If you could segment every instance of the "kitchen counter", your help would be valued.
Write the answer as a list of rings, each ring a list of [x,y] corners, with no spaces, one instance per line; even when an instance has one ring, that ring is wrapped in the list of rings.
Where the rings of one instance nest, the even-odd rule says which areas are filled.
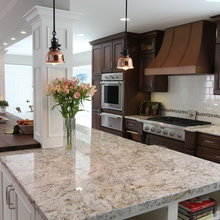
[[[34,140],[33,135],[21,135],[5,134],[6,131],[11,130],[13,129],[14,125],[18,124],[17,123],[17,120],[21,120],[21,119],[11,114],[7,113],[8,114],[0,114],[3,116],[9,119],[9,121],[8,122],[4,124],[0,124],[0,152],[15,150],[27,149],[32,148],[38,148],[40,147],[40,143]]]
[[[151,116],[137,115],[131,115],[129,116],[125,116],[126,120],[127,119],[135,120],[141,122],[146,122],[144,121],[150,118],[154,118],[158,116]]]
[[[181,201],[198,195],[220,190],[220,164],[218,164],[184,154],[154,145],[149,146],[93,129],[81,127],[77,132],[77,147],[75,152],[75,156],[69,157],[64,155],[64,148],[44,149],[36,149],[13,152],[1,153],[0,160],[3,165],[13,177],[24,193],[45,220],[114,219],[122,219],[137,215],[162,206],[165,206],[177,201]]]
[[[209,125],[207,126],[202,126],[188,127],[184,129],[187,131],[194,132],[198,132],[206,134],[208,134],[216,136],[220,136],[220,126],[214,125]]]

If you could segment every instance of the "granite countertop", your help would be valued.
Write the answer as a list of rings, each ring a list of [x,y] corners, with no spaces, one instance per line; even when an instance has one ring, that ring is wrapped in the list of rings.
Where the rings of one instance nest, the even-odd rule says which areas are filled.
[[[176,200],[184,200],[188,197],[193,197],[197,194],[205,194],[208,190],[215,191],[220,190],[220,164],[214,163],[154,145],[149,146],[93,129],[83,129],[77,132],[77,148],[74,157],[69,157],[64,155],[64,148],[44,149],[36,149],[4,153],[0,153],[0,160],[3,165],[12,175],[23,191],[41,215],[43,219],[47,220],[116,219],[122,219],[136,215],[142,212],[146,212],[151,208],[155,208],[161,205],[165,205]]]
[[[216,136],[220,136],[220,126],[216,125],[208,125],[206,126],[201,126],[189,127],[185,128],[185,131],[196,132],[205,133],[203,134],[208,134]]]
[[[154,118],[158,116],[151,116],[137,115],[128,115],[130,116],[125,116],[126,120],[127,119],[135,120],[141,122],[146,122],[144,121],[150,118]]]

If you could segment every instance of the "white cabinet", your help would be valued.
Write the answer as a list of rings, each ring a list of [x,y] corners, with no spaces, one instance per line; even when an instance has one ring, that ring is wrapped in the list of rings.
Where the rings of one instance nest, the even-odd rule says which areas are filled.
[[[1,164],[0,165],[0,220],[41,220],[41,218],[36,211],[34,207],[27,198],[21,190],[20,188],[12,178]]]
[[[2,185],[3,203],[3,220],[15,220],[15,211],[14,200],[15,198],[14,189],[10,181],[3,172],[2,174]]]

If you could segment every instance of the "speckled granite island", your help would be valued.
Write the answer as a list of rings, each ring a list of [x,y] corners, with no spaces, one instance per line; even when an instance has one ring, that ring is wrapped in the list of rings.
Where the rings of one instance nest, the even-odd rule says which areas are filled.
[[[64,148],[46,149],[35,149],[22,151],[18,151],[0,154],[0,165],[1,181],[3,188],[0,193],[4,197],[4,174],[8,180],[14,187],[16,193],[22,194],[21,198],[25,197],[23,201],[29,202],[28,210],[34,210],[33,212],[27,211],[27,217],[20,218],[19,220],[33,220],[37,219],[50,220],[79,220],[114,219],[139,218],[133,217],[144,213],[149,213],[155,217],[146,217],[142,219],[154,220],[159,219],[177,220],[177,212],[178,202],[196,196],[216,192],[212,195],[220,201],[220,164],[207,161],[157,146],[149,146],[93,129],[88,129],[82,128],[77,133],[77,148],[74,157],[64,156]],[[1,210],[5,208],[0,206]]]

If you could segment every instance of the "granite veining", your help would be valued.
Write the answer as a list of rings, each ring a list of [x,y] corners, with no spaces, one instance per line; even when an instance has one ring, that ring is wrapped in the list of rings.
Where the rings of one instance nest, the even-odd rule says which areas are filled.
[[[220,136],[220,126],[215,125],[211,125],[209,126],[202,126],[188,127],[184,129],[187,131],[194,132],[198,132],[202,133],[207,134],[218,136]]]
[[[0,154],[0,158],[1,162],[14,178],[28,198],[37,209],[45,220],[78,220],[85,219],[89,220],[106,219],[121,219],[147,211],[151,208],[157,207],[189,196],[194,197],[197,193],[204,194],[210,190],[220,190],[220,164],[214,163],[154,145],[149,146],[93,129],[89,130],[85,129],[81,132],[77,132],[77,146],[74,157],[65,156],[64,152],[64,148],[44,149],[37,149],[5,153]]]

